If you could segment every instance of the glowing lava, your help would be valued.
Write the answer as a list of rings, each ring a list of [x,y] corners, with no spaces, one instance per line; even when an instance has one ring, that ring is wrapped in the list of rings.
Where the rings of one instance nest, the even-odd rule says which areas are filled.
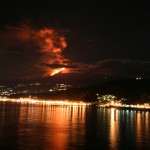
[[[51,76],[55,76],[53,75],[57,74],[62,71],[66,69],[65,68],[61,68],[59,69],[55,69],[51,74]]]

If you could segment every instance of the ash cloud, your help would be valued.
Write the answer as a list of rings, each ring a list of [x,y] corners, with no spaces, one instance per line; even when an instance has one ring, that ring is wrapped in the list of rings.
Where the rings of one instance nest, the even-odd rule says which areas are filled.
[[[3,76],[8,73],[12,78],[16,76],[16,78],[20,77],[21,76],[26,78],[31,77],[36,78],[38,77],[49,76],[53,70],[54,67],[46,67],[46,65],[39,65],[42,64],[53,64],[57,63],[65,66],[70,61],[62,55],[62,52],[67,46],[66,40],[63,35],[62,36],[59,32],[52,28],[46,28],[34,29],[27,25],[24,24],[18,27],[14,27],[8,26],[5,30],[1,31],[0,38],[0,54],[1,70],[3,70]],[[6,69],[7,67],[8,71],[6,73]]]
[[[85,72],[90,73],[90,72],[101,75],[106,75],[119,76],[130,77],[134,77],[138,75],[140,76],[144,76],[148,77],[150,73],[150,61],[131,60],[129,60],[131,59],[106,59],[97,62],[93,64],[83,64],[85,63],[78,64],[80,72]]]

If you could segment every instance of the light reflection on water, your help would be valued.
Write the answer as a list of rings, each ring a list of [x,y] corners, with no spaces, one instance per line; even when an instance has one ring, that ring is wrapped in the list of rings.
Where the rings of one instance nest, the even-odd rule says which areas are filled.
[[[111,109],[110,124],[110,132],[109,130],[110,134],[110,141],[111,145],[110,148],[113,149],[117,148],[118,146],[118,142],[119,138],[118,135],[119,129],[118,125],[119,127],[118,120],[118,110],[117,110],[113,108]]]
[[[146,111],[127,110],[102,108],[95,107],[89,106],[52,106],[40,104],[32,104],[26,103],[26,104],[6,102],[0,102],[0,149],[5,149],[38,150],[55,150],[77,149],[77,150],[84,149],[126,149],[150,149],[150,112]]]

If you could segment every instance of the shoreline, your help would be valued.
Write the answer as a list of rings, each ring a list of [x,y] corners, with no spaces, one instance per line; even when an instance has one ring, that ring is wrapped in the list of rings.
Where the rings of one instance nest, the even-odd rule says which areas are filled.
[[[126,110],[132,110],[145,111],[150,111],[150,107],[147,108],[143,107],[145,108],[137,107],[132,107],[118,106],[106,106],[100,105],[96,105],[97,107],[104,108],[112,108]]]

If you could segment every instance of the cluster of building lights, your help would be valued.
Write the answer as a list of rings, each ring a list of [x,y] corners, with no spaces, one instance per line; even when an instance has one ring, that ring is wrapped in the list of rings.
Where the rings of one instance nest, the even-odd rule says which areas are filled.
[[[55,86],[51,86],[49,83],[43,84],[36,82],[35,83],[25,84],[20,84],[12,86],[11,88],[6,86],[0,85],[0,96],[9,96],[19,94],[23,94],[38,93],[51,92],[60,91],[64,91],[68,89],[72,88],[72,86],[67,84],[56,84]]]
[[[111,102],[104,104],[103,103],[99,104],[99,106],[104,107],[111,107],[124,108],[137,108],[141,109],[139,108],[144,109],[150,109],[150,104],[148,103],[141,104],[137,104],[133,105],[134,104],[129,105],[127,104],[123,104],[120,102],[111,101]]]
[[[98,92],[97,94],[99,102],[98,106],[103,107],[109,107],[124,108],[133,108],[150,109],[150,105],[149,103],[139,104],[134,104],[136,105],[132,104],[128,105],[129,104],[125,104],[125,99],[121,98],[123,99],[119,100],[121,99],[117,99],[117,97],[113,95],[105,95],[99,96]]]

